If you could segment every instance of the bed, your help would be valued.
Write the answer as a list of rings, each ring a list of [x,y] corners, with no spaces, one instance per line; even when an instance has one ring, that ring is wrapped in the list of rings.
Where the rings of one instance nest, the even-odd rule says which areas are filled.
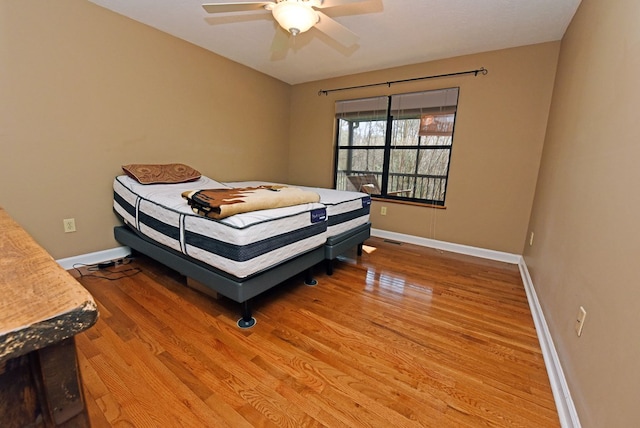
[[[362,254],[362,246],[365,240],[370,237],[370,211],[371,199],[369,194],[355,191],[344,191],[332,189],[301,186],[296,187],[315,192],[320,196],[320,201],[326,208],[328,225],[327,230],[327,237],[324,247],[326,273],[331,276],[333,272],[333,261],[340,255],[356,246],[358,256]],[[235,188],[240,187],[279,184],[270,182],[256,181],[245,181],[241,182],[224,182],[227,186]]]
[[[113,209],[125,224],[114,228],[114,236],[117,241],[170,267],[215,293],[219,293],[241,304],[242,316],[238,322],[240,328],[252,327],[256,322],[251,313],[250,299],[299,273],[306,272],[306,283],[311,284],[315,282],[311,276],[311,268],[324,260],[328,225],[325,205],[318,202],[311,202],[276,208],[236,214],[222,219],[213,219],[195,213],[185,200],[181,193],[196,189],[221,189],[230,187],[202,175],[182,183],[144,183],[125,174],[115,178],[113,184]]]

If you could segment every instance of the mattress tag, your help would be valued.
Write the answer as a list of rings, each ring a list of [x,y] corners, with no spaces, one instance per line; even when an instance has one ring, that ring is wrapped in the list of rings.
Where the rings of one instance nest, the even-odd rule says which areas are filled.
[[[311,211],[311,223],[317,223],[326,221],[327,219],[326,209],[324,208],[320,208]]]
[[[362,202],[363,208],[371,205],[371,197],[369,196],[364,196],[366,197],[362,197]]]

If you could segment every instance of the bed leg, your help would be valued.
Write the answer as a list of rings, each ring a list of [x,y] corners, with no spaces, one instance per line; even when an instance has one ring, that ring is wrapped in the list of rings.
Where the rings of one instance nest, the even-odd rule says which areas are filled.
[[[242,317],[237,322],[238,327],[244,329],[252,327],[257,323],[256,319],[252,315],[250,306],[248,300],[241,303],[242,309]]]
[[[313,269],[309,268],[305,271],[305,284],[309,286],[313,286],[317,285],[317,280],[314,279],[312,275],[312,270]]]
[[[363,243],[359,243],[357,246],[357,256],[361,256],[363,252]]]
[[[328,259],[326,260],[325,261],[325,267],[326,273],[329,277],[330,276],[333,274],[333,260],[329,259]]]

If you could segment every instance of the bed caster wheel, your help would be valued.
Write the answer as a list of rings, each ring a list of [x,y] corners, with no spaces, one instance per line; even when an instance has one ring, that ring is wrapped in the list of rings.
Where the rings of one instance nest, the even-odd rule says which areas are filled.
[[[253,317],[248,318],[250,319],[240,318],[237,322],[237,326],[242,329],[245,329],[253,327],[256,323],[257,322],[255,318]]]
[[[318,284],[318,281],[313,278],[312,271],[311,269],[307,269],[305,273],[305,279],[304,281],[305,285],[310,286],[314,286]]]

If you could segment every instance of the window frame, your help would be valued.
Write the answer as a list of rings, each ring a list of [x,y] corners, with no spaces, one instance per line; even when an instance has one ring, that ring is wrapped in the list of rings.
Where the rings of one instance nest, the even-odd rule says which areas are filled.
[[[424,205],[445,206],[450,173],[455,129],[460,91],[459,86],[425,91],[377,96],[355,100],[336,101],[337,108],[339,103],[375,101],[386,97],[387,105],[384,117],[375,114],[365,115],[360,120],[355,113],[352,120],[345,119],[349,114],[342,114],[336,109],[335,119],[334,188],[338,188],[340,172],[346,172],[345,176],[368,174],[375,175],[380,193],[371,195],[376,198]],[[352,168],[351,164],[346,168],[340,169],[340,154],[345,151],[351,154],[355,151],[383,149],[382,171],[360,171]],[[423,107],[408,109],[406,113],[401,109],[393,107],[395,101],[407,96],[441,92],[455,90],[455,102],[435,107]],[[384,146],[376,145],[361,145],[353,146],[353,123],[372,122],[376,120],[386,120],[385,127]],[[416,144],[408,145],[394,144],[394,126],[403,120],[418,120],[418,128]],[[428,114],[435,116],[449,116],[453,113],[453,118],[450,132],[435,132],[425,135],[420,134],[421,119]],[[420,174],[421,159],[426,153],[438,150],[446,150],[446,174],[435,174],[432,169]],[[416,151],[412,174],[391,171],[392,154],[411,150]],[[409,177],[408,181],[413,183],[410,194],[403,196],[407,191],[398,187],[398,180],[394,181],[393,176]],[[449,144],[426,144],[426,139],[430,136],[444,136],[449,138]],[[343,119],[349,124],[348,145],[340,145]],[[425,197],[416,197],[416,192],[425,192]],[[348,189],[349,185],[345,181],[344,188]],[[420,181],[420,189],[415,189]],[[428,184],[433,179],[433,186]],[[354,156],[349,156],[350,162]],[[424,183],[427,182],[426,189]]]

